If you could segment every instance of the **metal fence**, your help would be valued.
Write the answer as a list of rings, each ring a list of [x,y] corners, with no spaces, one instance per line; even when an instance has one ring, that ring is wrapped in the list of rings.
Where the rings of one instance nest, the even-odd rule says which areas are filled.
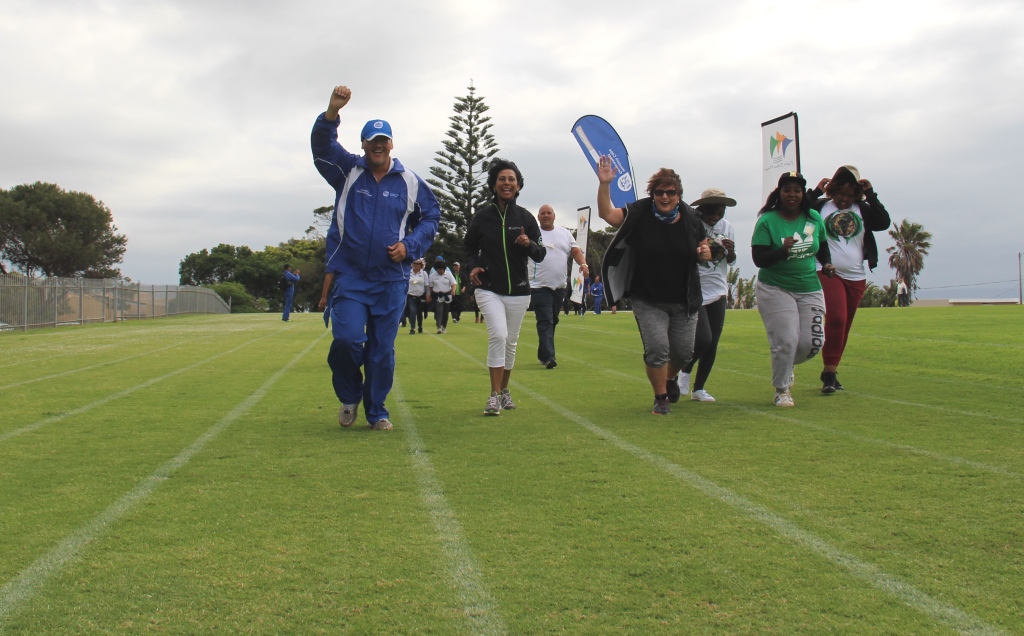
[[[18,274],[0,274],[0,331],[25,330],[30,328],[154,318],[174,315],[207,313],[224,314],[230,313],[230,306],[209,288],[169,285],[146,285],[114,279],[53,278],[32,279]]]

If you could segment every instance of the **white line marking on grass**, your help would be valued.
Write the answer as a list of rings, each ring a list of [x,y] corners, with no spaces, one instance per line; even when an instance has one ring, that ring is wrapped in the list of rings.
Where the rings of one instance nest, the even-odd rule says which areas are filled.
[[[458,519],[447,503],[442,485],[426,453],[425,445],[419,435],[411,412],[403,396],[397,378],[391,394],[397,400],[402,427],[406,430],[421,497],[433,521],[449,566],[451,577],[457,586],[464,613],[469,621],[474,634],[507,634],[508,630],[499,614],[496,601],[490,594],[474,561],[471,549],[465,539]]]
[[[0,634],[7,618],[32,598],[45,583],[78,557],[87,545],[95,541],[111,526],[116,523],[221,433],[226,428],[260,401],[279,379],[305,356],[328,332],[324,332],[283,367],[273,374],[267,381],[179,454],[164,464],[96,517],[74,532],[0,588]]]
[[[661,469],[676,478],[688,484],[706,496],[726,504],[761,522],[782,536],[832,562],[870,585],[899,599],[905,604],[965,635],[992,635],[1004,633],[962,610],[935,599],[913,586],[883,571],[878,567],[843,551],[779,515],[706,478],[643,448],[629,442],[518,382],[513,381],[516,390],[535,399],[562,416],[637,458]],[[482,362],[445,340],[446,345],[484,367]]]
[[[659,468],[691,486],[709,498],[716,499],[754,518],[784,537],[841,567],[872,586],[896,597],[911,607],[963,634],[999,634],[1004,633],[964,611],[935,599],[911,585],[883,571],[876,565],[860,560],[799,527],[787,519],[725,488],[658,455],[624,440],[613,433],[596,425],[557,403],[517,383],[517,389],[536,399],[563,416],[624,451]]]
[[[11,438],[40,429],[45,426],[62,420],[72,416],[79,415],[110,402],[127,396],[135,392],[181,374],[230,354],[263,339],[276,335],[285,329],[281,328],[270,334],[254,339],[214,356],[141,383],[65,413],[43,419],[31,424],[0,434],[0,443]]]

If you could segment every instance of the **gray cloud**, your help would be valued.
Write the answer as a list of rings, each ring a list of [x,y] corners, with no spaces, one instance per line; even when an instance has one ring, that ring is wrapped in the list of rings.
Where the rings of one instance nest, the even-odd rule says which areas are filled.
[[[597,113],[615,124],[631,152],[639,181],[664,164],[681,172],[689,199],[710,185],[727,189],[740,203],[728,213],[746,242],[760,201],[759,123],[792,110],[800,114],[803,170],[813,181],[853,162],[872,180],[896,219],[910,217],[935,234],[921,286],[938,287],[1012,278],[1022,223],[1004,184],[1014,183],[1023,165],[1014,144],[1022,137],[1021,90],[1024,8],[1013,2],[944,0],[915,13],[910,5],[872,0],[842,5],[804,0],[780,7],[740,1],[691,6],[649,2],[528,2],[505,6],[448,0],[376,4],[174,2],[0,3],[0,70],[6,82],[0,115],[0,188],[41,180],[92,193],[109,205],[130,243],[123,270],[135,279],[173,283],[183,255],[222,242],[260,247],[303,234],[313,210],[334,197],[312,167],[308,146],[309,127],[336,83],[352,86],[354,99],[342,114],[341,141],[353,145],[363,120],[384,116],[396,127],[396,156],[421,174],[427,173],[446,130],[454,96],[463,94],[471,78],[489,104],[502,154],[516,160],[528,179],[522,202],[533,209],[546,201],[556,206],[564,223],[580,205],[593,204],[596,181],[568,130],[577,117]],[[997,295],[1017,288],[1007,285],[959,288],[957,295]],[[744,276],[755,271],[744,249],[740,251]],[[883,264],[871,279],[883,283],[892,275]]]

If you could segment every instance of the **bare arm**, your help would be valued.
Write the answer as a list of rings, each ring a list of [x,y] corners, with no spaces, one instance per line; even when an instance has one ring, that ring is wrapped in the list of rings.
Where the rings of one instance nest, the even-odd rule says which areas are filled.
[[[597,198],[599,217],[613,227],[620,228],[625,218],[624,210],[613,206],[610,195],[610,183],[615,179],[615,171],[611,164],[611,158],[602,155],[599,160],[598,176],[599,184]]]
[[[585,257],[582,251],[579,247],[572,247],[570,254],[575,263],[581,268],[584,278],[589,278],[589,269],[586,262]]]
[[[351,97],[351,90],[345,86],[336,86],[332,92],[327,110],[325,112],[325,118],[329,121],[336,121],[339,116],[339,112],[349,101]]]

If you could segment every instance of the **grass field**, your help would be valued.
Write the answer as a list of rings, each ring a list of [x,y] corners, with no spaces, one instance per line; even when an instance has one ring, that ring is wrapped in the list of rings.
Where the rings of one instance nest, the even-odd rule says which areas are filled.
[[[520,408],[492,419],[481,415],[487,394],[485,326],[462,322],[443,336],[399,334],[397,382],[388,404],[396,430],[341,429],[325,359],[330,340],[318,315],[297,315],[289,325],[267,315],[194,317],[0,334],[0,634],[396,633],[479,634],[973,634],[1024,633],[1024,312],[1021,307],[862,309],[839,374],[846,392],[821,396],[818,360],[798,368],[794,410],[773,407],[766,337],[756,311],[729,311],[716,367],[707,388],[718,400],[714,405],[682,400],[668,417],[654,417],[632,314],[564,318],[558,329],[559,367],[548,371],[537,363],[532,314],[525,321],[512,390]]]

